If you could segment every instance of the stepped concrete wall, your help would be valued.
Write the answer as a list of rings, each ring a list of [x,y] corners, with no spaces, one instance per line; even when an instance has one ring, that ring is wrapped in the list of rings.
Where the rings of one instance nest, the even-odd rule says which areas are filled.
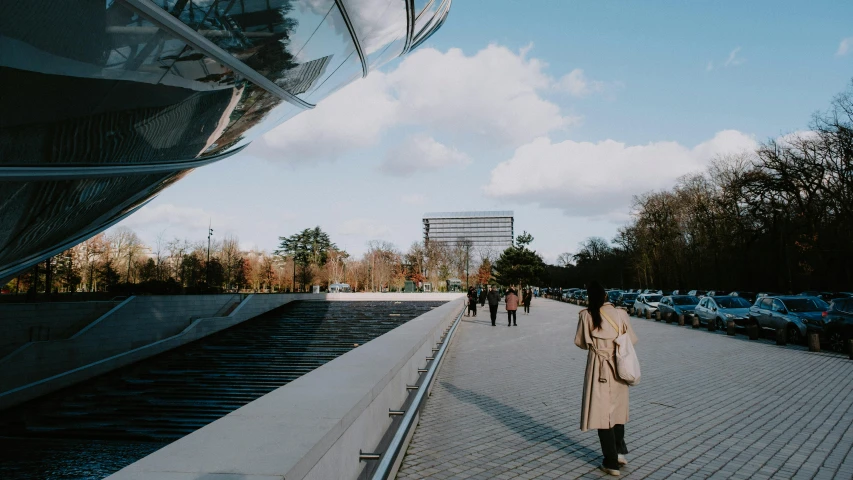
[[[313,371],[138,461],[107,478],[114,480],[229,478],[276,479],[356,479],[366,464],[358,460],[359,450],[373,451],[390,425],[389,409],[399,410],[407,395],[406,385],[415,383],[427,357],[433,355],[432,348],[463,308],[463,300],[456,294],[456,300],[428,312],[373,340],[350,351]],[[390,300],[383,294],[379,300]]]
[[[396,294],[340,293],[336,294],[296,294],[161,296],[130,297],[67,339],[29,342],[0,359],[0,409],[7,408],[185,344],[232,326],[296,300],[319,301],[423,301],[457,299],[461,294]]]
[[[119,303],[118,301],[95,301],[89,302],[25,303],[0,305],[0,359],[22,345],[33,340],[51,340],[67,338],[101,316]]]

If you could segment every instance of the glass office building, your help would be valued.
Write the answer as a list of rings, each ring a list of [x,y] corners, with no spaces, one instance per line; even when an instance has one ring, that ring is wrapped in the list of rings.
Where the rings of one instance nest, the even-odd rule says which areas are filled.
[[[455,212],[425,213],[423,219],[423,231],[425,244],[432,242],[446,245],[460,246],[507,248],[513,244],[514,238],[514,217],[512,211],[482,211],[478,212]]]
[[[127,217],[190,170],[236,154],[259,135],[302,112],[345,85],[420,45],[444,23],[452,0],[11,0],[0,2],[0,78],[5,92],[0,97],[0,281],[84,240]]]

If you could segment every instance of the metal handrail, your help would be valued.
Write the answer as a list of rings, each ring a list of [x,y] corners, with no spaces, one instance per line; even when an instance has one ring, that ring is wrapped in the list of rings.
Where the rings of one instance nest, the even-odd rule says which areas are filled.
[[[382,453],[380,462],[371,478],[375,480],[387,480],[390,474],[394,464],[413,425],[415,416],[419,411],[427,395],[428,387],[437,372],[438,367],[449,344],[449,340],[452,336],[462,317],[464,307],[443,338],[441,346],[435,354],[420,384],[424,388],[417,388],[415,396],[410,406],[406,411],[386,451]]]

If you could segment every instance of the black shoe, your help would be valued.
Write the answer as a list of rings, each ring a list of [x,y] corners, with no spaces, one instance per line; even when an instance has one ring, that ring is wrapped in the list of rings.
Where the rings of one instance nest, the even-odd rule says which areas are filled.
[[[513,326],[517,326],[517,324],[515,323],[513,323]]]

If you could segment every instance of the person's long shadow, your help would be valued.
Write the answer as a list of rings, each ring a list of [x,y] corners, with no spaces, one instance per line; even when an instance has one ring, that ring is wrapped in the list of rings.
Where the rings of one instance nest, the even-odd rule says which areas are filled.
[[[472,317],[465,319],[467,318],[463,316],[463,317],[462,321],[468,323],[474,323],[487,325],[491,325],[491,324],[490,320],[481,320],[476,317]]]
[[[551,426],[540,423],[527,414],[513,407],[500,402],[489,396],[477,393],[470,390],[463,389],[446,382],[440,382],[442,386],[461,401],[472,404],[499,421],[504,425],[530,442],[545,443],[549,444],[564,452],[592,463],[601,456],[600,452],[590,449]]]

